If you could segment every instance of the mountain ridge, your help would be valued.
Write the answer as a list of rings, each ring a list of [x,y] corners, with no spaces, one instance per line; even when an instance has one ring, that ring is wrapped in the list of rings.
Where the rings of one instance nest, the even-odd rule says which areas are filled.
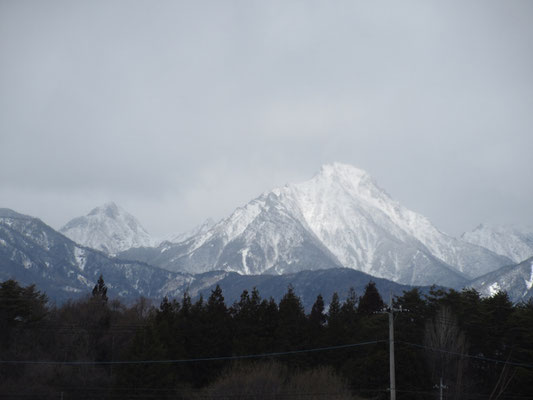
[[[52,294],[56,300],[61,301],[85,293],[89,293],[101,273],[106,277],[110,294],[119,295],[126,298],[133,298],[141,295],[152,297],[163,295],[161,288],[166,284],[169,289],[168,294],[172,293],[169,283],[174,282],[174,286],[179,286],[176,282],[190,280],[190,275],[170,272],[141,262],[114,258],[100,251],[76,243],[61,233],[55,230],[37,218],[20,214],[8,209],[0,209],[0,280],[15,279],[24,284],[35,284],[48,293]]]
[[[533,228],[529,227],[504,225],[480,224],[473,231],[462,233],[461,238],[466,241],[486,248],[498,254],[505,256],[518,263],[532,256],[533,256]]]
[[[54,301],[59,302],[89,294],[99,275],[103,274],[109,289],[109,295],[131,300],[141,296],[160,300],[163,296],[180,297],[187,291],[194,297],[202,295],[206,298],[218,283],[223,289],[229,302],[236,300],[242,291],[258,287],[263,296],[281,296],[289,283],[301,292],[304,303],[309,306],[318,293],[327,296],[336,290],[340,295],[350,287],[355,287],[359,291],[372,279],[384,290],[399,294],[403,290],[410,290],[413,286],[400,284],[352,269],[335,267],[294,272],[281,275],[243,275],[228,271],[209,271],[198,274],[177,273],[157,268],[147,263],[114,257],[93,249],[79,245],[36,218],[24,215],[8,209],[0,209],[0,280],[14,279],[23,284],[36,284],[39,290],[44,290]],[[515,302],[533,297],[533,258],[520,264],[505,266],[457,288],[473,287],[487,297],[499,290],[506,290]]]
[[[319,172],[308,181],[283,186],[264,193],[236,210],[207,231],[176,244],[164,243],[155,251],[151,250],[154,264],[171,271],[202,272],[219,269],[247,274],[256,273],[274,273],[281,274],[308,269],[347,267],[405,284],[428,284],[443,279],[446,284],[453,287],[459,286],[472,278],[510,263],[510,260],[481,247],[463,242],[442,233],[423,216],[403,207],[382,189],[369,174],[362,170],[346,164],[335,163],[322,166]],[[139,257],[140,251],[126,251],[125,256]]]
[[[508,293],[509,297],[515,301],[525,300],[533,297],[533,256],[521,262],[505,266],[495,271],[490,272],[472,281],[469,285],[478,291],[484,296],[491,296],[500,291],[504,291]]]

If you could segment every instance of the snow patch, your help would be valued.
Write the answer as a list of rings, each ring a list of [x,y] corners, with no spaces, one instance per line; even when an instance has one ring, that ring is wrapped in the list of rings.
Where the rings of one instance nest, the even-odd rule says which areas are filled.
[[[88,287],[92,286],[91,285],[87,279],[83,276],[79,274],[77,276],[77,280],[81,283]]]
[[[78,247],[75,247],[74,249],[74,253],[78,267],[83,271],[85,267],[86,263],[86,255],[85,250]]]
[[[501,291],[501,288],[498,282],[495,282],[489,286],[488,289],[491,297],[492,296],[493,296],[497,294],[497,293]]]
[[[530,279],[528,280],[524,280],[527,288],[529,291],[533,286],[533,260],[531,263],[531,268]]]
[[[32,265],[32,263],[30,259],[28,259],[24,254],[23,256],[22,263],[25,269],[30,269]]]
[[[241,250],[242,260],[243,269],[243,273],[246,275],[250,275],[250,270],[246,262],[246,258],[249,251],[249,248],[244,248],[246,249]]]
[[[78,293],[82,291],[80,289],[69,286],[65,286],[64,289],[65,291],[69,292],[73,292]]]

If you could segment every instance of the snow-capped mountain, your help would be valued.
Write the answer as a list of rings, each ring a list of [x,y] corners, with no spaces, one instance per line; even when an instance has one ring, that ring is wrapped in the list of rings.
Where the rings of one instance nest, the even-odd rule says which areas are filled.
[[[307,305],[311,305],[318,293],[329,295],[334,291],[346,291],[348,287],[362,288],[370,279],[379,283],[386,292],[400,293],[410,287],[396,285],[392,282],[377,278],[355,270],[338,268],[334,264],[335,256],[307,235],[302,242],[314,249],[317,259],[307,256],[306,248],[300,249],[303,261],[332,267],[314,271],[307,270],[276,276],[276,270],[271,270],[275,275],[240,275],[234,272],[222,271],[210,271],[198,274],[191,274],[162,270],[142,262],[110,257],[99,251],[79,245],[53,229],[38,219],[20,214],[8,209],[0,209],[0,281],[15,279],[24,285],[36,284],[39,290],[45,291],[51,299],[59,302],[89,294],[99,275],[103,274],[111,296],[133,299],[140,295],[150,298],[160,299],[164,296],[180,297],[186,290],[193,296],[202,294],[207,297],[216,284],[221,284],[229,301],[237,300],[242,290],[257,287],[263,296],[282,296],[289,282],[298,289]],[[490,295],[499,290],[506,290],[514,301],[526,299],[533,296],[533,258],[519,264],[503,267],[467,284],[485,295]],[[428,273],[438,277],[437,284],[459,287],[465,286],[464,280],[449,266],[433,258],[435,263],[427,266]],[[151,251],[151,258],[165,261],[161,255],[176,253],[195,242],[189,239],[184,245],[146,249],[138,248],[129,251]],[[296,270],[300,263],[297,252],[287,252],[296,261],[286,264],[289,270]],[[266,227],[264,217],[249,231]],[[240,209],[237,214],[242,217],[245,209]],[[303,233],[296,228],[292,235]],[[286,240],[287,236],[280,236],[281,240]],[[254,260],[247,257],[246,263]],[[191,255],[197,258],[200,253]],[[433,256],[425,255],[429,260]]]
[[[160,294],[163,287],[171,292],[173,288],[180,287],[191,281],[190,275],[169,272],[142,263],[111,258],[99,251],[79,245],[36,218],[20,214],[8,209],[0,209],[0,280],[15,279],[23,284],[36,284],[40,290],[44,290],[56,300],[63,300],[90,292],[101,273],[103,274],[110,294],[133,298],[139,296],[154,297]]]
[[[21,214],[8,209],[0,209],[0,282],[13,278],[23,285],[35,284],[39,290],[46,292],[49,298],[58,302],[90,294],[101,273],[102,274],[111,297],[119,296],[130,301],[142,296],[159,300],[165,296],[180,297],[186,290],[193,295],[212,286],[229,274],[225,272],[211,272],[195,276],[184,273],[175,273],[139,262],[113,258],[99,251],[79,245],[36,218]]]
[[[352,166],[337,163],[323,166],[320,172],[308,181],[298,184],[290,184],[263,194],[218,223],[209,230],[178,244],[164,243],[144,259],[164,268],[176,271],[200,272],[219,269],[247,274],[275,273],[282,274],[306,270],[345,267],[402,283],[420,285],[435,283],[456,287],[465,283],[468,278],[476,277],[510,263],[510,259],[495,254],[485,248],[467,243],[441,233],[424,217],[402,206],[381,189],[367,173]],[[134,250],[124,254],[142,259],[142,253]]]
[[[286,291],[289,284],[293,285],[300,295],[306,307],[310,308],[319,293],[328,300],[335,290],[343,297],[352,286],[361,294],[364,286],[373,279],[382,292],[400,294],[411,287],[372,277],[358,271],[334,268],[320,271],[308,271],[280,276],[274,275],[243,276],[233,272],[215,271],[195,275],[176,273],[155,268],[143,263],[112,258],[99,251],[79,245],[53,229],[38,219],[17,213],[8,209],[0,209],[0,282],[9,279],[15,279],[22,285],[36,284],[38,290],[44,291],[51,300],[60,303],[69,299],[89,295],[99,276],[103,274],[110,297],[120,296],[124,300],[132,300],[141,295],[145,297],[159,300],[164,296],[179,298],[187,291],[192,298],[202,295],[207,298],[218,283],[222,286],[228,304],[238,300],[242,291],[257,287],[264,298],[273,297],[278,301]]]
[[[526,300],[533,297],[533,256],[518,264],[506,266],[482,276],[473,281],[470,286],[476,289],[484,296],[490,296],[500,291],[505,291],[513,301]]]
[[[486,248],[498,254],[505,256],[518,263],[532,256],[533,256],[533,229],[529,228],[504,225],[495,225],[481,224],[472,231],[464,233],[461,237],[463,240]]]
[[[165,242],[155,249],[145,248],[133,249],[120,253],[122,257],[141,260],[170,270],[197,273],[215,270],[234,271],[245,275],[268,273],[278,274],[309,270],[340,267],[341,265],[333,254],[300,221],[279,205],[275,195],[265,194],[242,208],[237,209],[229,218],[218,223],[207,232],[190,238],[184,242],[176,244]]]
[[[60,232],[79,244],[99,250],[111,254],[115,254],[133,247],[148,246],[152,245],[152,240],[150,236],[137,220],[137,219],[112,202],[109,202],[90,211],[88,215],[75,218],[70,221],[60,229]]]

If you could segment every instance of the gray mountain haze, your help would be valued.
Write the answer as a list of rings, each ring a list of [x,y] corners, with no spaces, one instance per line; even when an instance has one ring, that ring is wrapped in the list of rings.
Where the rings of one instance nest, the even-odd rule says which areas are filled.
[[[103,274],[110,297],[120,296],[123,301],[128,302],[142,296],[158,301],[164,296],[179,298],[186,292],[193,298],[203,295],[207,298],[217,284],[223,288],[228,305],[238,300],[243,290],[250,290],[254,287],[258,288],[263,296],[268,297],[272,296],[278,301],[283,295],[290,283],[300,292],[304,306],[309,309],[319,293],[329,299],[334,292],[338,292],[342,300],[351,286],[360,292],[370,280],[375,280],[380,290],[397,294],[411,287],[382,279],[378,279],[355,270],[338,268],[316,271],[303,271],[297,274],[277,275],[240,275],[234,272],[215,271],[195,275],[165,271],[140,262],[134,262],[110,257],[102,252],[78,245],[36,218],[20,214],[8,209],[0,209],[0,281],[14,279],[23,285],[35,284],[38,290],[45,292],[51,301],[59,304],[67,300],[89,295],[99,276]]]
[[[529,260],[533,255],[533,228],[516,228],[517,224],[533,226],[533,156],[533,0],[368,1],[354,0],[285,2],[280,0],[234,2],[157,0],[72,1],[68,0],[26,1],[0,0],[0,208],[0,278],[36,284],[59,300],[87,293],[102,273],[111,293],[124,298],[178,296],[187,290],[198,295],[222,281],[232,296],[245,285],[256,283],[269,292],[278,294],[291,279],[303,290],[328,280],[327,289],[354,280],[383,279],[383,287],[399,288],[436,283],[458,289],[472,285],[488,295],[499,288],[508,290],[516,301],[531,296]]]
[[[532,256],[533,256],[533,228],[506,225],[480,224],[477,228],[470,232],[466,232],[461,235],[462,240],[487,248],[496,253],[507,257],[518,263]]]
[[[121,253],[122,257],[141,260],[169,270],[196,273],[217,270],[234,271],[243,274],[282,274],[310,270],[344,267],[358,270],[371,275],[410,285],[425,285],[437,282],[452,287],[459,287],[471,279],[511,263],[510,259],[496,254],[485,248],[465,242],[442,233],[423,216],[407,209],[394,200],[364,171],[346,164],[334,163],[323,167],[312,179],[299,184],[292,184],[264,193],[216,224],[209,230],[176,244],[166,242],[154,249],[134,249]]]
[[[106,275],[111,292],[129,299],[139,295],[155,298],[167,295],[178,296],[187,291],[196,295],[221,282],[233,293],[243,288],[245,282],[254,285],[271,280],[273,276],[285,276],[270,282],[286,282],[294,277],[305,287],[320,274],[342,286],[338,271],[344,269],[364,274],[352,276],[361,285],[365,279],[382,279],[404,285],[419,286],[437,284],[454,288],[472,286],[488,296],[500,289],[509,291],[515,299],[527,298],[531,293],[531,269],[524,263],[516,265],[511,259],[478,245],[446,235],[433,226],[427,218],[404,207],[385,192],[368,173],[351,165],[335,163],[325,165],[309,180],[296,184],[289,184],[262,194],[217,223],[209,220],[181,236],[184,240],[176,243],[168,240],[154,247],[150,246],[153,241],[135,218],[114,203],[107,203],[92,210],[87,216],[75,218],[62,228],[64,236],[37,219],[4,208],[0,214],[0,245],[3,280],[14,277],[24,283],[37,283],[48,289],[59,299],[82,294],[90,289],[100,274]],[[490,238],[501,246],[495,249],[527,249],[527,234],[500,230],[497,239],[478,228],[476,237]],[[271,284],[269,294],[276,292]],[[488,247],[487,241],[477,240]],[[299,274],[306,271],[312,275]]]
[[[162,290],[163,286],[171,287],[170,282],[190,281],[190,277],[186,274],[171,273],[142,263],[112,258],[100,251],[79,245],[36,218],[20,214],[8,209],[0,209],[0,280],[15,279],[24,284],[36,284],[40,290],[44,290],[55,300],[63,300],[85,294],[91,291],[100,274],[104,275],[111,294],[131,299],[140,295],[148,297],[159,297],[165,294]]]
[[[96,249],[78,244],[36,219],[3,208],[0,213],[0,246],[2,279],[14,278],[26,284],[35,283],[44,288],[58,301],[88,293],[100,273],[106,276],[111,293],[130,299],[138,295],[156,298],[182,295],[186,290],[193,295],[206,294],[217,284],[223,286],[231,299],[238,298],[239,291],[258,286],[269,295],[281,296],[286,285],[294,284],[305,293],[307,305],[318,292],[329,293],[348,285],[362,288],[371,278],[398,294],[399,287],[393,287],[394,282],[417,286],[437,283],[449,287],[474,287],[486,296],[505,289],[516,300],[531,297],[532,265],[530,261],[515,265],[510,260],[487,249],[443,234],[424,217],[405,208],[391,198],[365,171],[346,164],[335,163],[326,165],[311,179],[302,183],[289,185],[264,193],[216,224],[209,220],[184,236],[185,240],[176,244],[166,240],[156,247],[138,247],[139,243],[150,243],[149,237],[136,219],[112,202],[93,209],[87,216],[73,219],[63,228]],[[129,248],[117,258],[98,251],[121,248]],[[509,243],[517,243],[516,236],[510,235],[507,239]],[[500,232],[500,241],[507,236]]]
[[[38,216],[55,229],[111,198],[136,216],[154,238],[189,229],[210,215],[217,221],[265,190],[289,182],[302,182],[317,166],[336,160],[365,167],[399,202],[429,218],[441,231],[457,236],[481,223],[533,223],[531,172],[533,168],[533,50],[533,3],[529,0],[456,0],[398,1],[338,0],[334,2],[272,0],[235,2],[157,0],[74,1],[70,0],[27,1],[5,0],[0,3],[0,204],[25,214]]]

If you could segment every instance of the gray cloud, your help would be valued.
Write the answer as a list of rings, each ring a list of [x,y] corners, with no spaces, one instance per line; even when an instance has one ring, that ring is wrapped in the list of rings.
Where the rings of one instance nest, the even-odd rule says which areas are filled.
[[[364,168],[399,201],[430,218],[441,229],[455,235],[484,221],[533,223],[532,194],[533,61],[533,4],[528,1],[298,2],[229,1],[225,2],[118,1],[5,1],[0,4],[0,205],[38,216],[55,227],[105,201],[113,200],[134,213],[154,235],[184,230],[210,216],[218,219],[262,192],[276,186],[307,179],[325,162],[342,161]]]

